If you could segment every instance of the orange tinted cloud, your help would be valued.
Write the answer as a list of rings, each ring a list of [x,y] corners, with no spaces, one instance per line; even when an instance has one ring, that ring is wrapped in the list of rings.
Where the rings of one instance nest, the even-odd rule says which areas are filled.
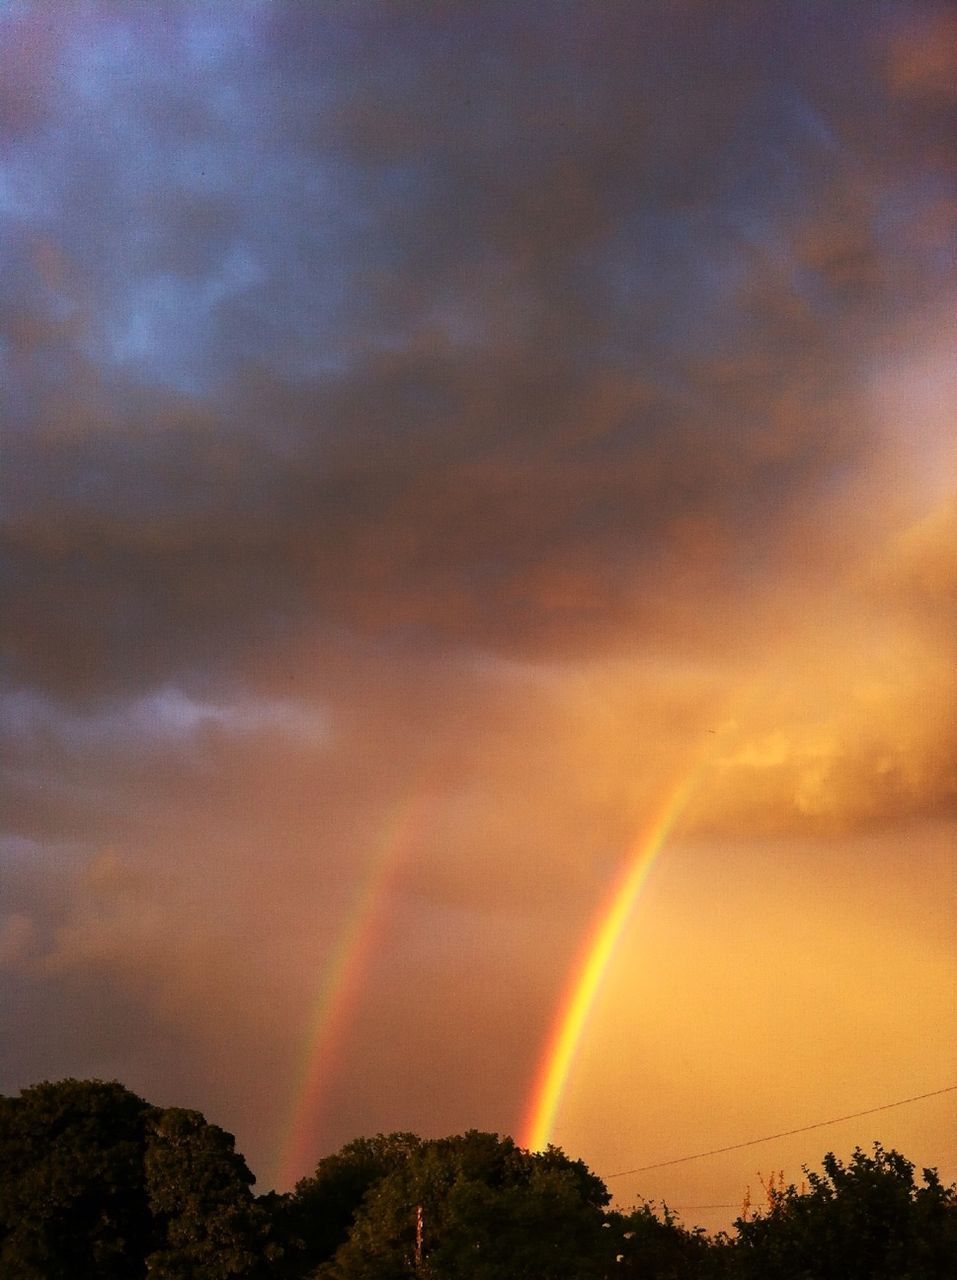
[[[901,96],[922,99],[953,100],[957,93],[957,18],[945,7],[928,6],[929,12],[911,15],[902,32],[889,44],[888,72],[892,90]]]
[[[610,1162],[624,1130],[672,1156],[677,1142],[776,1122],[774,1052],[779,1039],[793,1058],[781,1085],[818,1113],[842,1068],[880,1096],[920,1070],[915,1044],[932,1042],[942,1071],[947,942],[937,921],[925,964],[912,953],[946,881],[940,854],[954,814],[953,161],[948,22],[897,7],[760,5],[608,4],[383,5],[178,7],[172,20],[134,5],[87,6],[82,20],[51,27],[22,5],[0,20],[21,60],[0,92],[4,437],[3,913],[0,948],[16,991],[0,1029],[14,1086],[54,1074],[119,1074],[148,1097],[208,1107],[265,1173],[289,1115],[319,997],[382,841],[428,777],[431,816],[396,868],[309,1150],[382,1128],[515,1127],[573,958],[628,849],[676,779],[692,777],[691,797],[622,951],[597,1039],[583,1049],[581,1142]],[[881,1012],[868,928],[882,939],[881,982],[900,974],[900,999]],[[763,1075],[760,1091],[741,1087],[736,1048]],[[816,1083],[808,1026],[833,1058]],[[922,905],[896,938],[890,925],[902,902]]]

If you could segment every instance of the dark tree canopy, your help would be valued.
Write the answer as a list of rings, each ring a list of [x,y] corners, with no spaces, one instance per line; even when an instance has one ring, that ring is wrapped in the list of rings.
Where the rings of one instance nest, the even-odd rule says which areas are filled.
[[[846,1164],[829,1152],[823,1159],[823,1173],[806,1171],[809,1187],[802,1195],[792,1186],[772,1196],[768,1210],[751,1221],[737,1223],[740,1274],[748,1280],[779,1277],[798,1280],[940,1280],[957,1276],[957,1205],[953,1188],[944,1188],[935,1170],[924,1170],[921,1182],[914,1177],[914,1165],[900,1154],[875,1143],[873,1156],[858,1148]]]
[[[289,1275],[297,1276],[329,1259],[348,1238],[357,1214],[369,1190],[399,1168],[422,1147],[421,1140],[414,1134],[400,1132],[353,1140],[336,1153],[322,1159],[312,1176],[301,1180],[291,1196],[272,1198],[273,1211],[282,1222],[282,1234],[287,1243]],[[292,1255],[298,1262],[292,1265]]]
[[[0,1276],[7,1280],[123,1280],[147,1275],[168,1280],[199,1276],[219,1280],[260,1275],[266,1250],[264,1217],[249,1189],[254,1177],[234,1148],[234,1138],[195,1112],[151,1106],[116,1082],[70,1080],[25,1089],[18,1098],[0,1098]]]
[[[145,1167],[149,1209],[162,1244],[147,1258],[149,1275],[160,1280],[187,1280],[200,1274],[206,1280],[227,1280],[231,1277],[250,1276],[256,1273],[265,1238],[264,1223],[249,1189],[254,1179],[243,1158],[234,1149],[233,1136],[206,1122],[199,1112],[173,1108],[153,1114],[145,1152]]]
[[[538,1154],[519,1148],[511,1138],[477,1131],[428,1141],[406,1132],[357,1139],[323,1160],[291,1193],[253,1197],[253,1176],[230,1135],[192,1110],[154,1107],[116,1082],[70,1080],[36,1085],[14,1098],[0,1097],[0,1280],[957,1280],[957,1192],[926,1169],[919,1180],[906,1158],[877,1144],[871,1156],[858,1149],[846,1164],[829,1153],[820,1173],[807,1172],[807,1190],[772,1187],[768,1209],[748,1221],[738,1220],[734,1236],[713,1238],[687,1229],[665,1208],[610,1209],[606,1185],[583,1164],[553,1146]]]
[[[42,1083],[17,1097],[0,1099],[0,1274],[12,1280],[105,1280],[130,1275],[131,1258],[144,1259],[154,1240],[147,1202],[143,1156],[151,1107],[117,1083],[66,1080],[57,1084]]]
[[[708,1280],[728,1275],[729,1250],[723,1238],[711,1239],[700,1230],[691,1231],[682,1226],[674,1214],[665,1207],[659,1210],[647,1203],[626,1212],[607,1214],[607,1256],[616,1280],[684,1280],[693,1276],[698,1280]]]
[[[420,1274],[483,1278],[497,1276],[556,1278],[596,1275],[602,1242],[603,1209],[609,1198],[605,1185],[579,1161],[572,1161],[554,1147],[539,1155],[519,1149],[510,1138],[472,1131],[458,1137],[424,1142],[367,1192],[348,1238],[319,1274],[338,1280],[393,1280]]]

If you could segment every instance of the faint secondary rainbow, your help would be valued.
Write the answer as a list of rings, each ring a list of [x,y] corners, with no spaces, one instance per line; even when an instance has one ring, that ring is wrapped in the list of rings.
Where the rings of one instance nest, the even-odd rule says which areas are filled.
[[[635,840],[607,900],[598,913],[563,994],[534,1082],[522,1129],[521,1144],[531,1150],[542,1150],[548,1145],[556,1116],[591,1012],[619,942],[653,866],[683,810],[700,772],[692,767],[668,791],[651,820]]]
[[[357,1005],[370,958],[380,936],[390,897],[390,892],[408,854],[420,838],[435,807],[435,793],[426,780],[394,808],[386,824],[339,936],[338,946],[325,969],[310,1024],[288,1124],[281,1145],[276,1167],[276,1186],[284,1188],[311,1171],[316,1159],[314,1140],[329,1083],[332,1078],[352,1012]]]

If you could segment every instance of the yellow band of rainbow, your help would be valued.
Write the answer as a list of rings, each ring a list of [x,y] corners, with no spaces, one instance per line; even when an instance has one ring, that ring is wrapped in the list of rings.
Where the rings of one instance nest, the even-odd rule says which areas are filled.
[[[653,817],[634,842],[612,889],[597,917],[572,972],[571,979],[563,995],[535,1077],[521,1131],[520,1144],[531,1150],[543,1150],[549,1143],[557,1112],[568,1082],[595,1000],[648,875],[686,804],[699,772],[694,769],[685,772],[666,794]]]

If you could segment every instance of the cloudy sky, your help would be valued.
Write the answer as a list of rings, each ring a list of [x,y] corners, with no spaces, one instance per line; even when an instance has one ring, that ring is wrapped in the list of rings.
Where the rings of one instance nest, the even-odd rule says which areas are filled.
[[[0,1089],[65,1075],[117,1077],[151,1100],[197,1107],[235,1133],[262,1186],[285,1185],[351,1136],[401,1128],[435,1135],[475,1127],[522,1135],[535,1077],[588,932],[646,822],[682,778],[689,794],[607,969],[551,1134],[603,1176],[957,1084],[957,22],[949,4],[841,0],[349,3],[5,3],[0,4],[0,367],[2,371],[3,605]],[[754,1175],[879,1138],[955,1177],[954,1093],[768,1146],[612,1182],[621,1198],[736,1204]],[[711,1227],[734,1215],[710,1209],[685,1215]]]

